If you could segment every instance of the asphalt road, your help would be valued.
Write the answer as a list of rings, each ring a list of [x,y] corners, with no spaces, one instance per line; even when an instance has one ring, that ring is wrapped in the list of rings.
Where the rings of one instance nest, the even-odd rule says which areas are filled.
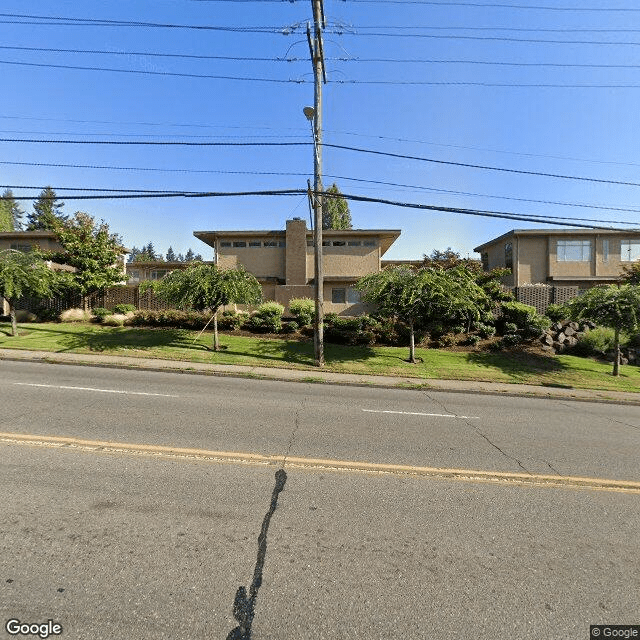
[[[257,593],[252,639],[451,638],[506,639],[589,638],[589,624],[640,622],[640,494],[569,487],[557,488],[480,483],[447,479],[287,468],[288,477],[269,524],[263,581]],[[1,362],[0,430],[6,432],[198,448],[445,467],[639,480],[640,408],[630,406],[298,384],[24,363]],[[277,468],[7,443],[0,444],[0,616],[28,622],[56,621],[63,625],[63,639],[224,639],[238,623],[233,617],[234,596],[239,585],[250,586],[258,554],[258,536],[269,508]]]

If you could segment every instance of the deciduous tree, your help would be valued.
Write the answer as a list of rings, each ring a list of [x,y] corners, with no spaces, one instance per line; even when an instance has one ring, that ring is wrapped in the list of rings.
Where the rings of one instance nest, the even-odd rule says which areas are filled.
[[[157,296],[181,308],[189,308],[200,311],[210,310],[213,316],[214,326],[213,350],[220,351],[217,321],[217,314],[220,307],[230,304],[258,304],[262,297],[261,286],[255,277],[241,268],[223,270],[214,265],[195,262],[185,269],[177,269],[158,281],[147,281],[141,285],[141,293],[152,287]]]
[[[620,362],[620,331],[625,330],[632,331],[640,328],[640,286],[629,284],[620,286],[612,285],[594,287],[588,290],[582,295],[573,299],[566,305],[571,319],[576,320],[589,320],[602,326],[614,329],[614,352],[613,375],[618,377]]]
[[[460,322],[467,325],[480,319],[482,312],[490,303],[488,296],[476,283],[471,273],[463,268],[445,270],[429,268],[416,270],[405,266],[386,268],[380,272],[367,275],[356,284],[355,288],[361,291],[363,301],[375,304],[382,315],[398,318],[408,324],[410,330],[409,361],[415,364],[415,329],[420,328],[427,328],[435,323],[448,322]]]
[[[13,250],[0,251],[0,296],[6,299],[9,305],[13,337],[17,335],[17,325],[15,311],[15,304],[21,297],[29,295],[47,297],[53,295],[57,280],[56,275],[46,264],[41,255],[35,251],[25,253]]]
[[[57,220],[53,229],[63,250],[51,254],[51,259],[76,268],[74,273],[67,272],[63,275],[68,288],[82,295],[84,309],[88,309],[88,297],[92,294],[122,282],[125,278],[120,261],[124,251],[120,237],[116,234],[111,233],[108,224],[103,220],[98,223],[88,213],[76,212],[73,217],[65,221]]]

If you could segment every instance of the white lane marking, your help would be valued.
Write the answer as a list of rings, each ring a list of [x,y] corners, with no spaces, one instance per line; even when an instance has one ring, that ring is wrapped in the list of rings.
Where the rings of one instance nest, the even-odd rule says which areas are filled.
[[[481,419],[477,416],[462,416],[450,414],[425,413],[417,412],[394,411],[390,410],[372,410],[362,409],[363,412],[393,414],[412,415],[434,417],[454,418],[461,419]]]
[[[25,386],[48,388],[69,390],[90,391],[104,393],[108,393],[130,395],[155,396],[175,398],[178,398],[182,396],[157,393],[139,392],[120,390],[102,389],[71,386],[61,386],[44,384],[30,383],[13,383],[14,385]]]

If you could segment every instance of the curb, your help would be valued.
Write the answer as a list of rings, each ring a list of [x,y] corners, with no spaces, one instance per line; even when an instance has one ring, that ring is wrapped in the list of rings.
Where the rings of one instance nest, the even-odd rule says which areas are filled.
[[[474,387],[473,381],[454,381],[462,383],[469,382],[469,387],[459,388],[446,386],[447,381],[431,381],[417,378],[413,379],[401,378],[395,383],[380,380],[376,380],[377,376],[365,374],[369,379],[360,381],[323,379],[323,375],[340,376],[345,374],[341,373],[284,369],[295,373],[295,375],[278,375],[279,369],[273,367],[273,373],[254,372],[252,367],[246,366],[246,371],[203,369],[187,366],[192,363],[170,360],[158,362],[175,363],[175,366],[152,366],[139,364],[134,357],[131,363],[115,362],[101,362],[94,360],[68,360],[64,358],[56,358],[56,353],[38,352],[36,356],[32,353],[24,356],[0,354],[0,361],[31,362],[129,370],[141,370],[162,373],[174,373],[250,379],[312,384],[320,384],[413,391],[429,391],[466,394],[472,393],[490,396],[536,398],[540,399],[640,406],[640,393],[624,392],[613,392],[627,395],[632,397],[617,397],[593,395],[598,393],[607,394],[608,391],[572,389],[566,389],[564,393],[555,393],[547,387],[520,389],[491,389]],[[480,384],[488,385],[496,383],[481,382]],[[244,365],[227,365],[240,368]],[[82,354],[77,355],[82,358]]]

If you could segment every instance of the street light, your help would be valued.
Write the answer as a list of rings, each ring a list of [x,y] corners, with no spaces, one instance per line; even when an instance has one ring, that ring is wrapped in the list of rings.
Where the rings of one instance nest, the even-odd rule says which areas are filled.
[[[314,349],[316,366],[324,366],[323,323],[323,283],[324,285],[322,258],[322,205],[321,194],[322,190],[321,173],[321,160],[317,129],[318,123],[316,109],[307,105],[302,111],[311,125],[314,147],[314,195],[313,199],[314,217],[314,252],[316,293],[315,298]]]

